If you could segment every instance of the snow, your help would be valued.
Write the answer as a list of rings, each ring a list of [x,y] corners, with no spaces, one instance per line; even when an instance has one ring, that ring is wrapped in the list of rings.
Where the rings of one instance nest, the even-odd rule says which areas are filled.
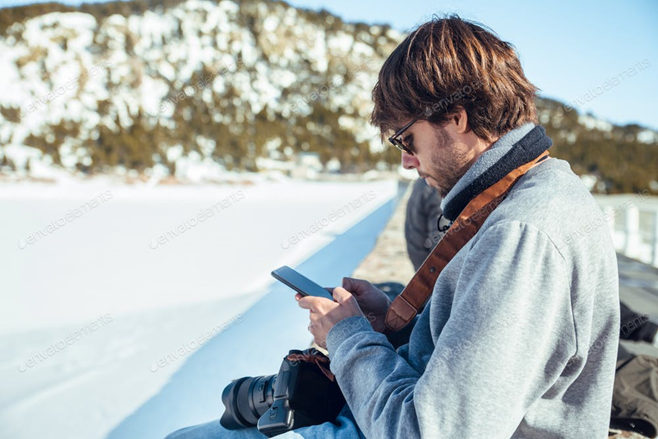
[[[151,78],[150,76],[144,75],[142,79],[141,96],[141,107],[149,114],[157,114],[161,104],[165,99],[169,90],[168,85],[163,80]]]
[[[580,115],[578,118],[579,123],[585,126],[589,130],[595,129],[606,132],[610,132],[612,129],[612,125],[608,122],[601,119],[596,118],[590,115]]]
[[[267,16],[263,21],[263,30],[269,33],[274,32],[277,28],[279,24],[279,20],[278,17],[274,16]]]
[[[644,129],[637,134],[637,141],[643,143],[649,144],[654,143],[658,143],[658,132],[648,129]]]
[[[354,37],[342,31],[338,31],[335,35],[329,36],[327,44],[329,49],[333,52],[341,52],[348,53],[352,48],[354,41]]]
[[[9,159],[13,160],[16,165],[20,168],[24,168],[28,161],[40,158],[42,155],[41,151],[35,148],[29,147],[19,147],[15,145],[8,145],[4,147],[4,153]]]
[[[322,28],[315,34],[315,40],[313,46],[309,52],[309,55],[315,59],[315,69],[319,72],[326,73],[328,66],[327,48],[326,41],[326,36],[325,32]]]
[[[361,54],[366,57],[372,57],[375,53],[373,48],[370,46],[361,42],[355,42],[352,47],[353,52],[356,53]]]
[[[16,93],[16,89],[15,84],[21,81],[20,74],[14,61],[23,54],[15,50],[11,50],[12,46],[8,45],[5,41],[0,41],[0,65],[4,66],[0,71],[0,94],[3,98],[3,104],[7,107],[20,106],[25,98],[21,99],[23,93]]]
[[[202,158],[198,152],[192,150],[188,155],[177,160],[176,175],[179,179],[195,183],[201,183],[205,181],[221,181],[225,173],[225,169],[222,165],[210,158]]]
[[[209,347],[232,342],[231,349],[246,349],[254,345],[222,335],[240,333],[244,340],[261,339],[262,334],[250,329],[254,311],[269,313],[278,304],[285,322],[296,322],[286,330],[298,345],[272,344],[261,367],[274,374],[286,349],[307,345],[310,336],[304,331],[306,315],[290,303],[278,299],[283,293],[264,296],[272,282],[269,271],[282,265],[299,266],[330,248],[335,262],[319,261],[304,271],[322,282],[338,282],[348,260],[353,265],[368,252],[367,246],[350,237],[337,250],[334,244],[364,218],[388,204],[398,191],[394,182],[347,183],[315,183],[286,180],[251,184],[182,186],[120,185],[101,178],[82,183],[73,179],[54,185],[28,183],[0,185],[0,208],[3,213],[3,227],[0,231],[0,265],[4,268],[0,315],[0,344],[3,354],[0,364],[0,437],[23,438],[41,437],[90,439],[108,437],[163,437],[166,429],[189,422],[197,416],[221,415],[220,394],[207,394],[208,400],[192,399],[203,406],[181,414],[177,396],[166,400],[171,382],[201,355],[219,355]],[[164,402],[168,410],[178,410],[180,417],[165,416],[166,422],[158,422],[150,436],[124,433],[128,429],[144,428],[143,411]],[[220,364],[205,365],[211,381],[221,388],[242,371],[230,368],[244,363],[219,360]],[[381,226],[358,226],[373,241]],[[199,214],[214,209],[214,215],[201,221]],[[186,381],[186,388],[205,384]],[[335,214],[342,209],[348,213],[339,217]]]

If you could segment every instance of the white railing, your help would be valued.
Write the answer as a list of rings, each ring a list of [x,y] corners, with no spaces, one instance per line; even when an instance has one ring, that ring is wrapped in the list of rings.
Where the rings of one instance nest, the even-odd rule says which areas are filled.
[[[610,229],[615,247],[618,252],[658,268],[658,197],[650,197],[647,192],[630,195],[595,196],[597,202],[602,209]]]

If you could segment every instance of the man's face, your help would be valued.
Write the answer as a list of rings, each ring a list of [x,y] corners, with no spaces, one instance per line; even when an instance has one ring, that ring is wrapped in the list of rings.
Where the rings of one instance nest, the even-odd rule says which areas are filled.
[[[433,125],[426,121],[418,121],[405,131],[402,137],[415,155],[410,155],[402,151],[402,164],[405,169],[416,169],[420,177],[425,179],[428,185],[438,190],[444,198],[477,159],[479,155],[473,147],[468,145],[460,135],[452,128],[450,123],[443,127]]]

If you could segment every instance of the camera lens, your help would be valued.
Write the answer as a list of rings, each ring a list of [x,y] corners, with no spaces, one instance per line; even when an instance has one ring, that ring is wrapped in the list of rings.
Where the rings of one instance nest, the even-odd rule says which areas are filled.
[[[277,375],[269,375],[271,376],[245,377],[234,381],[225,388],[222,394],[222,400],[226,409],[220,420],[221,425],[228,429],[233,430],[256,426],[259,418],[266,412],[273,403],[274,397],[275,384]]]

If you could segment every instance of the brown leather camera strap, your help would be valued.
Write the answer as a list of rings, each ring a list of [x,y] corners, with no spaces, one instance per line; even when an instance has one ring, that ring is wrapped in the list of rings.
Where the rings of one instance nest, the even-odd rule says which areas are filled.
[[[331,382],[335,382],[335,376],[331,371],[329,367],[330,359],[318,351],[314,349],[310,349],[300,354],[294,353],[287,355],[286,359],[296,362],[301,361],[310,363],[314,363],[320,370]]]
[[[468,203],[459,216],[423,263],[419,269],[400,295],[395,298],[388,310],[385,323],[388,331],[399,331],[411,322],[431,295],[437,279],[441,272],[450,261],[459,251],[475,235],[487,218],[500,203],[511,188],[526,172],[541,161],[548,157],[548,152],[546,151],[537,158],[515,169],[496,183],[485,190]]]

